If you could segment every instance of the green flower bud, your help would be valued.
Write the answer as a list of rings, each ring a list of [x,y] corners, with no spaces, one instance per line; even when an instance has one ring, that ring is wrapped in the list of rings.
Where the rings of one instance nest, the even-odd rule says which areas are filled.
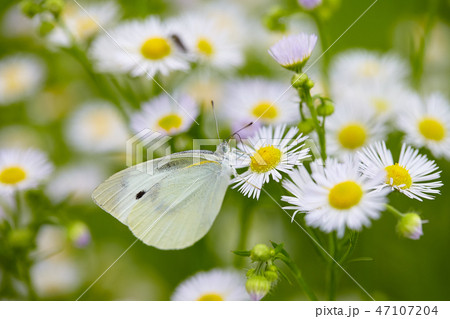
[[[34,16],[42,11],[41,7],[36,3],[30,0],[31,1],[23,1],[21,4],[21,9],[24,14],[30,18],[34,17]]]
[[[281,20],[286,14],[285,10],[279,7],[275,7],[270,10],[270,12],[265,16],[264,20],[265,26],[270,30],[275,31],[279,31],[283,32],[286,31],[286,25]]]
[[[264,276],[271,282],[273,282],[277,280],[278,279],[278,275],[276,271],[275,271],[268,270],[264,272]]]
[[[271,286],[271,284],[269,280],[263,276],[257,275],[258,276],[253,276],[248,279],[246,283],[246,289],[250,296],[251,296],[252,300],[257,301],[261,300],[270,290]]]
[[[64,1],[62,0],[45,0],[43,7],[54,15],[57,16],[61,13],[64,7]]]
[[[299,74],[297,73],[295,74],[294,74],[291,80],[291,83],[293,87],[298,89],[303,87],[305,84],[309,79],[306,73]]]
[[[307,134],[314,130],[314,123],[312,119],[308,119],[301,121],[297,126],[300,132],[304,134]]]
[[[267,270],[271,271],[278,272],[278,267],[272,264],[273,265],[268,266],[267,269]]]
[[[423,234],[422,228],[422,224],[425,222],[421,220],[419,215],[415,213],[407,213],[402,216],[399,220],[396,226],[396,230],[401,236],[415,240],[419,239]]]
[[[8,240],[10,245],[15,248],[25,248],[31,246],[33,243],[33,236],[32,232],[28,229],[15,229],[17,230],[12,230],[9,234]]]
[[[249,269],[247,272],[246,277],[248,278],[254,275],[255,273],[255,269]]]
[[[254,261],[266,261],[270,259],[271,258],[270,249],[269,247],[264,244],[256,244],[251,251],[251,253],[250,258]]]
[[[42,21],[39,27],[39,34],[42,36],[44,36],[50,33],[54,28],[55,27],[53,23],[49,21]]]
[[[334,112],[334,105],[329,101],[325,101],[325,103],[321,105],[317,108],[317,114],[320,116],[329,116],[333,114]]]
[[[305,88],[306,87],[310,89],[313,87],[314,87],[314,82],[310,79],[308,79],[305,84]]]

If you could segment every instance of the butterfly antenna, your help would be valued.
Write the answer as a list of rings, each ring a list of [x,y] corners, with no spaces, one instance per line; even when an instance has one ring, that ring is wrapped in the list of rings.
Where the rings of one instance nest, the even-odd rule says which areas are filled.
[[[214,117],[216,126],[217,135],[220,141],[220,137],[219,130],[218,121],[216,116],[215,109],[214,101],[212,100],[211,99],[211,104]]]
[[[252,125],[253,125],[253,122],[251,122],[247,124],[246,125],[235,132],[229,136],[227,140],[230,140],[234,135],[238,135],[240,139],[240,137],[238,133]]]

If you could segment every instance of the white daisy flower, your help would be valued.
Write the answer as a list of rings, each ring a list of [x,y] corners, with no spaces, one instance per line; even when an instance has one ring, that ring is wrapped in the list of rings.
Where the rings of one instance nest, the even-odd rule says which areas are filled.
[[[92,45],[91,55],[100,71],[116,73],[130,73],[134,76],[146,75],[151,78],[156,74],[168,75],[172,70],[185,70],[189,69],[189,64],[180,48],[176,43],[172,37],[176,28],[171,24],[163,23],[157,17],[153,16],[143,21],[133,21],[127,22],[116,27],[109,31],[109,35],[105,34],[97,38]]]
[[[31,189],[36,187],[52,173],[53,167],[51,163],[49,163],[46,155],[40,151],[32,149],[23,150],[21,149],[9,149],[0,149],[0,194],[11,195],[14,191]]]
[[[58,202],[65,200],[69,197],[70,201],[76,203],[81,203],[90,201],[92,192],[107,176],[101,166],[94,164],[82,163],[80,164],[71,165],[58,169],[53,177],[49,182],[46,188],[46,191],[48,195],[53,201]]]
[[[65,133],[67,141],[77,150],[84,152],[94,152],[98,153],[107,152],[113,152],[125,149],[126,143],[128,136],[127,129],[121,115],[113,105],[105,101],[92,101],[81,105],[70,117],[66,127]]]
[[[233,67],[237,67],[243,64],[244,60],[241,46],[235,41],[233,41],[230,30],[225,29],[214,20],[209,17],[205,17],[200,14],[191,14],[182,17],[178,24],[179,28],[175,33],[181,37],[183,43],[186,47],[188,53],[196,60],[203,64],[208,65],[223,70]]]
[[[223,105],[221,109],[222,114],[231,121],[233,129],[237,129],[250,122],[257,122],[254,124],[266,125],[270,124],[297,123],[300,119],[297,91],[291,88],[286,91],[289,86],[282,83],[257,78],[255,79],[247,79],[234,81],[225,88]],[[285,90],[286,94],[282,94]]]
[[[207,272],[200,272],[181,283],[176,289],[171,298],[174,301],[246,301],[250,299],[245,289],[245,277],[234,271],[229,271],[217,269],[214,269]]]
[[[423,104],[418,97],[415,104],[411,104],[406,113],[399,110],[397,117],[397,126],[406,134],[405,139],[406,143],[419,147],[426,147],[437,157],[443,157],[450,160],[450,106],[447,100],[439,93],[435,93],[425,99]]]
[[[410,107],[411,103],[414,103],[415,93],[400,84],[391,85],[387,87],[381,84],[366,86],[362,85],[352,86],[340,91],[335,100],[353,101],[352,104],[357,107],[364,109],[370,108],[381,121],[393,121],[396,117],[398,110],[403,110]]]
[[[322,3],[322,0],[298,0],[298,3],[304,8],[308,10],[310,10],[314,9]]]
[[[137,133],[145,129],[150,129],[153,131],[157,131],[167,135],[174,135],[188,131],[199,112],[197,103],[189,95],[183,94],[173,94],[174,100],[166,94],[162,94],[143,104],[142,111],[139,112],[132,115],[131,120],[131,128]]]
[[[370,144],[375,141],[382,140],[386,135],[386,128],[382,120],[376,117],[376,113],[368,106],[362,107],[354,101],[350,99],[342,99],[335,102],[335,111],[331,116],[327,118],[326,127],[327,153],[341,157],[354,153],[361,148]]]
[[[299,73],[306,63],[311,55],[317,41],[317,36],[314,34],[299,33],[301,34],[291,35],[284,37],[269,49],[269,54],[282,66],[288,69]]]
[[[261,127],[253,136],[248,139],[247,143],[238,145],[238,150],[247,155],[237,156],[235,166],[237,168],[248,167],[248,170],[235,178],[232,182],[236,183],[233,188],[239,187],[239,191],[248,197],[259,198],[263,184],[269,182],[270,178],[278,182],[282,177],[281,172],[288,173],[297,165],[301,165],[303,160],[309,158],[309,149],[305,147],[304,142],[307,138],[298,133],[298,129],[293,127],[286,131],[286,125],[279,125],[275,127]]]
[[[402,83],[406,78],[409,73],[409,69],[406,62],[395,55],[391,54],[381,54],[374,52],[359,50],[353,50],[339,54],[334,60],[330,69],[330,82],[333,95],[338,96],[340,91],[346,89],[346,87],[352,87],[359,85],[370,86],[380,84],[388,87],[392,84]]]
[[[0,60],[0,106],[10,104],[26,98],[38,91],[39,88],[43,86],[45,74],[44,64],[37,58],[31,55],[19,54],[11,56],[7,57]]]
[[[326,233],[337,231],[338,237],[343,237],[346,228],[360,231],[363,226],[369,227],[372,219],[377,219],[385,208],[388,190],[384,189],[377,191],[373,188],[379,185],[380,177],[370,179],[360,174],[357,162],[349,156],[345,162],[340,163],[333,159],[328,159],[323,167],[321,160],[311,163],[311,176],[303,166],[290,173],[291,181],[284,181],[282,186],[295,196],[283,196],[282,200],[292,205],[284,208],[295,210],[293,217],[299,212],[306,213],[305,220],[308,225],[319,228]]]
[[[116,3],[112,1],[107,2],[91,3],[82,4],[83,8],[74,3],[68,3],[65,5],[60,17],[67,29],[67,31],[60,27],[53,29],[47,37],[50,42],[59,46],[67,47],[72,45],[72,36],[76,42],[85,42],[96,34],[101,30],[101,27],[108,28],[114,24],[119,19],[119,8]]]
[[[377,176],[381,173],[385,175],[385,179],[380,184],[378,188],[389,187],[393,190],[397,190],[409,197],[422,201],[422,198],[433,199],[434,197],[428,194],[440,194],[437,188],[443,185],[440,181],[432,181],[440,178],[440,173],[437,166],[434,161],[428,160],[425,155],[420,155],[418,151],[410,147],[403,144],[398,162],[394,162],[391,152],[386,147],[384,141],[375,143],[358,153],[361,164],[361,169],[362,173],[370,178]]]

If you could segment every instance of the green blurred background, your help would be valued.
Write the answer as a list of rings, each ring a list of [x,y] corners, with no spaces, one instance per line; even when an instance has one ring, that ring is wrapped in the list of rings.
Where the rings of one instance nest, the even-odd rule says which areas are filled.
[[[420,203],[396,194],[390,195],[393,205],[403,211],[413,208],[423,213],[423,218],[430,221],[424,227],[424,236],[417,241],[399,238],[395,232],[396,218],[386,213],[368,229],[361,233],[354,257],[372,257],[373,261],[352,263],[345,266],[349,273],[377,300],[450,300],[450,249],[450,163],[438,159],[438,164],[442,170],[442,179],[445,185],[436,200]],[[180,251],[161,251],[138,242],[83,296],[82,300],[168,300],[175,287],[183,280],[198,271],[218,267],[232,267],[235,259],[231,251],[236,249],[239,236],[240,207],[245,205],[245,199],[235,190],[229,189],[221,211],[210,233],[193,247]],[[363,48],[384,51],[395,49],[407,59],[411,49],[410,34],[406,33],[408,23],[424,24],[428,1],[418,0],[379,0],[328,52],[330,56],[350,48]],[[290,222],[290,218],[263,193],[260,201],[252,206],[254,212],[250,221],[251,228],[247,247],[251,248],[256,243],[284,242],[287,250],[302,270],[306,279],[321,298],[325,298],[325,264],[315,253],[312,242],[298,226]],[[127,228],[93,204],[67,207],[67,214],[83,220],[89,225],[93,239],[91,246],[84,250],[73,252],[83,272],[83,282],[73,294],[58,296],[59,299],[75,299],[136,239]],[[71,57],[57,52],[51,52],[44,46],[31,41],[0,38],[0,56],[19,51],[34,52],[46,60],[49,68],[47,87],[56,90],[65,88],[67,84],[76,84],[75,89],[83,92],[83,96],[72,94],[73,100],[60,102],[75,105],[81,100],[99,95],[90,85],[86,74]],[[13,108],[1,108],[0,127],[19,124],[27,125],[39,132],[40,147],[47,151],[56,165],[63,164],[75,156],[61,140],[61,121],[43,125],[34,122],[23,104]],[[343,0],[341,6],[325,26],[331,41],[337,39],[373,1],[369,0]],[[125,17],[142,16],[176,10],[170,1],[121,0]],[[339,270],[338,300],[369,300],[351,279]],[[297,287],[281,281],[265,300],[302,300],[306,298]],[[437,67],[426,63],[424,78],[440,77],[439,88],[448,88],[449,65]],[[111,167],[111,173],[124,167],[116,158],[99,159],[97,154],[87,160],[108,162]],[[445,29],[448,35],[449,11],[441,9],[439,27]],[[266,71],[255,62],[240,73],[260,74]],[[280,198],[282,190],[276,184],[265,188],[276,198]],[[398,153],[400,136],[391,136],[390,144]],[[270,2],[264,1],[258,6],[262,18],[264,11],[270,7]],[[1,1],[0,15],[11,5],[11,1]],[[444,37],[442,45],[449,47],[448,38]],[[441,6],[448,9],[448,1]]]

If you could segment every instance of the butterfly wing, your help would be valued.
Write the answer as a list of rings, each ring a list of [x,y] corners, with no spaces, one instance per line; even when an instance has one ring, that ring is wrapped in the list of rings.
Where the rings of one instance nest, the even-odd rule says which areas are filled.
[[[230,172],[219,163],[212,161],[204,161],[197,164],[191,165],[175,171],[153,186],[132,209],[128,217],[128,224],[133,233],[146,244],[162,249],[180,249],[190,246],[203,237],[210,229],[219,211],[230,180]]]
[[[94,190],[92,197],[95,203],[123,223],[129,226],[135,235],[147,244],[163,249],[180,249],[191,245],[204,236],[211,226],[220,209],[222,201],[229,183],[229,171],[220,164],[220,158],[210,152],[182,152],[158,159],[139,164],[116,173]]]

